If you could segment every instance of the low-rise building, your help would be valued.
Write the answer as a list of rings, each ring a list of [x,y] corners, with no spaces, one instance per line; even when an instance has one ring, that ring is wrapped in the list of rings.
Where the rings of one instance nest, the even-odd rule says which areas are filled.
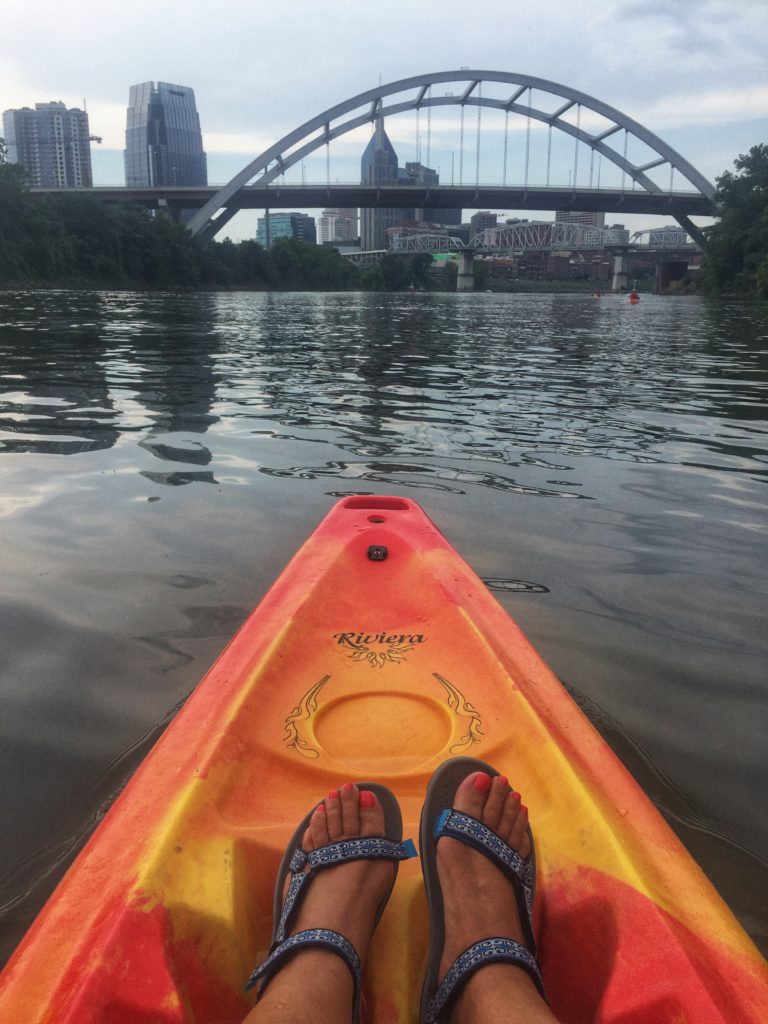
[[[267,232],[267,217],[258,217],[256,241],[261,245],[268,248],[279,238],[290,238],[313,244],[317,242],[316,226],[314,217],[298,212],[275,212],[269,214],[269,228]]]

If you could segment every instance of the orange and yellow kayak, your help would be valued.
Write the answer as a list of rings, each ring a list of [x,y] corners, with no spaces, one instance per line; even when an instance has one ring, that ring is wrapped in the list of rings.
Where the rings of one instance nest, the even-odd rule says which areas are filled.
[[[350,497],[339,502],[309,538],[186,703],[82,851],[5,968],[0,995],[0,1020],[9,1024],[239,1024],[251,1003],[242,986],[270,942],[273,883],[286,840],[314,800],[344,780],[362,778],[387,784],[401,801],[406,835],[416,836],[423,793],[436,765],[455,754],[471,754],[491,763],[524,793],[536,839],[538,864],[537,919],[541,965],[552,1009],[567,1024],[734,1023],[768,1021],[768,986],[763,959],[692,859],[510,618],[416,503],[396,497]],[[364,982],[371,1021],[414,1022],[427,943],[425,897],[417,860],[402,864],[395,890],[377,931]]]

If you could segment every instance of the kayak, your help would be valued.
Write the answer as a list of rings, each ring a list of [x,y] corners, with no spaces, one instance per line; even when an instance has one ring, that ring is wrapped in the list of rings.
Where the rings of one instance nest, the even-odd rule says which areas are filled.
[[[2,972],[0,1021],[46,1024],[240,1024],[253,1002],[243,986],[270,944],[274,880],[288,839],[313,802],[349,778],[381,783],[393,790],[402,806],[405,836],[416,837],[425,788],[438,764],[463,753],[493,764],[524,796],[536,842],[538,879],[535,916],[544,984],[554,1013],[569,1024],[768,1021],[768,986],[763,959],[707,879],[523,634],[417,503],[401,497],[355,496],[340,500],[307,540],[184,705],[90,838]],[[402,863],[395,890],[374,938],[364,981],[368,1020],[391,1024],[417,1020],[420,980],[427,949],[427,907],[417,859]]]

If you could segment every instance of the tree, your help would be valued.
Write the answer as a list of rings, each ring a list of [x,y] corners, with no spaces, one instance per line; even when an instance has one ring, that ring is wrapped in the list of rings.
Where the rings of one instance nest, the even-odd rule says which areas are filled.
[[[487,289],[490,276],[490,267],[488,262],[484,260],[473,260],[473,285],[475,290],[482,291]]]
[[[447,291],[454,292],[457,290],[458,273],[458,263],[453,259],[449,259],[444,266],[444,277]]]
[[[383,284],[386,291],[402,291],[406,289],[413,283],[411,279],[412,275],[410,261],[387,252],[383,257],[380,265]]]
[[[7,147],[4,138],[0,137],[0,165],[7,163]]]
[[[431,283],[429,277],[429,271],[433,261],[433,256],[429,253],[419,253],[412,258],[412,271],[413,283],[417,286],[423,288],[429,288]]]
[[[764,265],[768,259],[768,144],[761,144],[751,148],[748,154],[739,156],[734,163],[737,173],[727,171],[717,179],[715,198],[720,214],[719,221],[708,231],[708,249],[705,265],[705,283],[709,290],[717,292],[732,290],[764,295],[766,290],[766,272]]]

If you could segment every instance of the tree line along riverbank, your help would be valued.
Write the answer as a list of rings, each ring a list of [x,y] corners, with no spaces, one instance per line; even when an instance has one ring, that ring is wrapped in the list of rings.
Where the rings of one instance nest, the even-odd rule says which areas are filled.
[[[381,265],[360,271],[334,249],[280,238],[267,250],[251,239],[237,243],[227,240],[203,246],[185,228],[165,216],[150,216],[144,209],[126,204],[107,205],[92,197],[64,193],[43,198],[30,196],[19,166],[0,163],[0,287],[49,287],[78,288],[316,290],[401,290],[411,287],[430,289],[455,286],[449,273],[443,280],[428,272],[433,258],[423,253],[410,259],[386,258]]]
[[[104,204],[93,197],[65,194],[33,199],[26,187],[23,171],[19,166],[0,162],[0,287],[179,288],[305,290],[403,290],[409,287],[450,290],[455,287],[455,268],[449,265],[443,278],[430,270],[431,257],[424,253],[411,258],[387,257],[377,266],[360,270],[330,248],[279,238],[268,251],[251,239],[237,243],[227,240],[203,246],[182,226],[163,216],[151,216],[140,207]],[[708,233],[708,246],[700,288],[714,294],[735,293],[768,299],[768,145],[760,144],[735,160],[735,172],[727,171],[717,179],[716,202],[721,216]],[[476,263],[476,287],[485,288],[487,267]]]

